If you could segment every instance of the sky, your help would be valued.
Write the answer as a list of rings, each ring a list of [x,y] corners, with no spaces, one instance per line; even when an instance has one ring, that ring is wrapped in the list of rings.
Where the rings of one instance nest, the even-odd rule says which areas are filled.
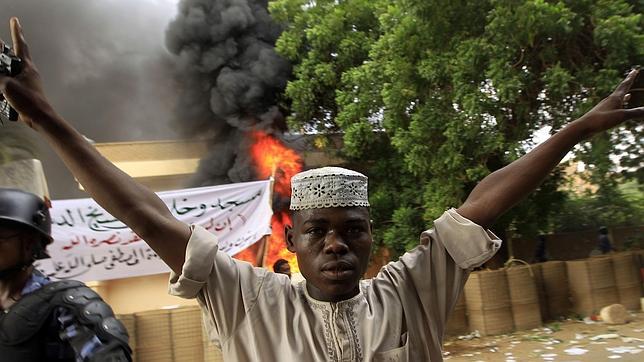
[[[177,137],[171,121],[175,115],[172,69],[169,52],[165,48],[165,30],[176,14],[177,0],[0,0],[0,37],[10,43],[8,23],[11,16],[19,17],[34,61],[42,76],[46,93],[57,111],[88,138],[98,142],[169,139]],[[29,134],[38,146],[38,155],[43,161],[52,199],[87,197],[85,193],[79,190],[71,175],[48,147],[29,130]]]

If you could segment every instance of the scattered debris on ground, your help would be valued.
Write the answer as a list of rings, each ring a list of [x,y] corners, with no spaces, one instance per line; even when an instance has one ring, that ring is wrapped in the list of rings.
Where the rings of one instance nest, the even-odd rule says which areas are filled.
[[[470,361],[499,361],[508,362],[531,361],[560,361],[564,362],[583,361],[604,361],[616,359],[620,361],[644,361],[644,313],[638,313],[629,313],[630,322],[625,324],[609,324],[602,321],[569,319],[563,321],[546,324],[542,327],[526,331],[519,331],[511,334],[483,337],[476,331],[463,336],[447,338],[444,347],[444,359],[451,362]]]

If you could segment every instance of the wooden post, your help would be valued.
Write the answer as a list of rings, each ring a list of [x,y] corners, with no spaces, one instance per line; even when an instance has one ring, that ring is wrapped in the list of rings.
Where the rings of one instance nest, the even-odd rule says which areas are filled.
[[[258,255],[257,266],[262,267],[266,267],[264,265],[269,248],[270,235],[265,235],[260,242],[262,243]],[[271,208],[272,208],[274,188],[275,178],[274,180],[275,171],[275,167],[270,178],[270,192],[269,203]]]
[[[508,248],[508,260],[506,260],[506,262],[514,259],[513,241],[514,235],[514,229],[509,227],[506,232],[506,241]]]
[[[269,235],[264,235],[259,242],[260,243],[261,243],[257,251],[256,257],[255,266],[263,267],[263,263],[265,258],[266,250],[269,248],[267,247]]]

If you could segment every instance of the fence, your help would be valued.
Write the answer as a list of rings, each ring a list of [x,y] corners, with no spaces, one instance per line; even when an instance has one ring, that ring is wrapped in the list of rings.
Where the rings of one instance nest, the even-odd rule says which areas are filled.
[[[125,324],[130,336],[130,345],[134,353],[133,360],[139,362],[222,362],[223,358],[220,350],[209,341],[202,323],[201,312],[197,306],[157,310],[116,316]]]
[[[618,302],[631,310],[640,309],[640,297],[642,293],[642,279],[640,271],[644,266],[644,251],[614,253],[603,256],[571,261],[551,261],[527,266],[513,267],[492,271],[478,271],[472,273],[465,285],[464,292],[467,325],[470,331],[478,330],[483,335],[508,333],[516,329],[529,329],[537,327],[544,321],[566,317],[573,313],[580,316],[597,315],[602,307]],[[463,318],[458,314],[462,313],[457,304],[454,312],[457,316],[450,316],[446,330],[451,335],[463,330]]]

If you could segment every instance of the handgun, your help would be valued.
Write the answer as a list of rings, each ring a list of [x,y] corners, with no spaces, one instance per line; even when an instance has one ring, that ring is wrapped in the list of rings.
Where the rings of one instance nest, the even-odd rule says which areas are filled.
[[[0,43],[0,74],[13,77],[19,74],[22,70],[22,60],[13,53],[11,47]],[[4,123],[6,121],[17,121],[18,117],[17,111],[11,106],[2,93],[0,93],[0,123]]]

